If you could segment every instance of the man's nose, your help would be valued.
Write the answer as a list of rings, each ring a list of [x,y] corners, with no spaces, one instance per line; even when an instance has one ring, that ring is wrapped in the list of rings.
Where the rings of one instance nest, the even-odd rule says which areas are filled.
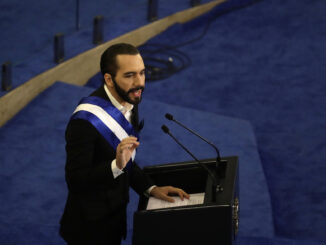
[[[138,76],[137,74],[134,80],[134,85],[137,86],[144,86],[145,82],[145,79],[143,75],[138,74]]]

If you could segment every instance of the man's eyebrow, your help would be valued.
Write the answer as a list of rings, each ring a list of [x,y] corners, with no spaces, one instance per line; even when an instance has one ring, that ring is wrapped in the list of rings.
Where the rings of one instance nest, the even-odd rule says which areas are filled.
[[[126,76],[127,75],[133,75],[137,73],[136,71],[128,71],[122,74]],[[145,70],[145,68],[140,71],[140,72],[144,72]]]
[[[127,72],[126,72],[122,75],[132,75],[137,73],[134,71],[129,71]]]

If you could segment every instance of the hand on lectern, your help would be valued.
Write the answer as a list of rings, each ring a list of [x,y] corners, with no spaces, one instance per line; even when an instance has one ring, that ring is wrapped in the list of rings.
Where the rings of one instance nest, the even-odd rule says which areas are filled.
[[[178,195],[181,199],[182,200],[184,200],[184,198],[189,199],[189,194],[188,194],[184,191],[181,189],[170,186],[166,186],[160,187],[156,186],[151,190],[150,194],[156,198],[170,202],[174,202],[174,199],[168,195],[170,194],[174,194]]]

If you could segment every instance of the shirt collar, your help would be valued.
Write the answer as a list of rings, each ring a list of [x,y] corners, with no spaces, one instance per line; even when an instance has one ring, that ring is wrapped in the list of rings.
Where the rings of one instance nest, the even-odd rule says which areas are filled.
[[[124,114],[132,110],[134,106],[132,104],[128,103],[127,102],[125,106],[122,105],[116,100],[107,87],[107,86],[105,83],[104,86],[105,91],[109,98],[112,104],[120,111]]]

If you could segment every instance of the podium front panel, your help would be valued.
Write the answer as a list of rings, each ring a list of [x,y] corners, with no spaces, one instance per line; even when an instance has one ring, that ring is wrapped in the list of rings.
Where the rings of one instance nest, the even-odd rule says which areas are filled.
[[[239,213],[239,193],[238,170],[238,157],[228,157],[225,176],[220,183],[224,190],[217,194],[216,202],[209,202],[210,199],[205,197],[205,204],[150,210],[146,210],[148,199],[144,195],[140,198],[138,210],[134,215],[133,240],[133,245],[153,245],[196,244],[211,245],[215,244],[222,245],[232,245],[236,237]],[[184,189],[189,193],[205,192],[205,196],[212,195],[209,193],[207,173],[194,162],[183,162],[149,167],[143,169],[154,180],[155,184],[162,185],[172,185]],[[201,160],[210,167],[214,162],[213,159]]]

